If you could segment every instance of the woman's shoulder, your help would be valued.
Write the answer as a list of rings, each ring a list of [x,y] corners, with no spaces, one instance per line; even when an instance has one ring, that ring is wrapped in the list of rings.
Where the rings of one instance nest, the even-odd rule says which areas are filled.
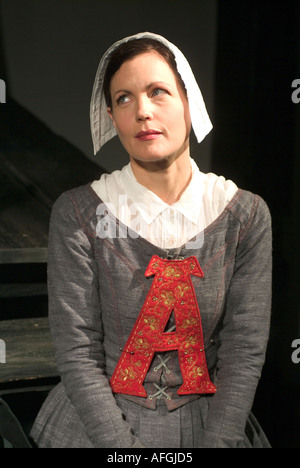
[[[90,214],[96,215],[97,206],[102,202],[97,195],[91,187],[91,184],[86,184],[74,188],[64,192],[58,197],[54,204],[52,208],[52,212],[51,217],[54,218],[60,217],[58,218],[79,219],[77,218],[83,219],[92,215]]]
[[[216,174],[212,172],[204,173],[200,172],[201,182],[204,188],[204,194],[205,210],[216,218],[227,213],[232,222],[238,222],[241,226],[241,228],[249,226],[252,221],[269,223],[271,217],[268,205],[264,199],[259,195],[249,190],[241,188],[232,180],[221,175]]]
[[[240,223],[242,229],[247,230],[252,226],[257,226],[259,229],[271,225],[271,215],[269,207],[267,203],[261,196],[248,190],[239,188],[236,192],[232,199],[227,205],[226,210],[230,213],[232,217]]]

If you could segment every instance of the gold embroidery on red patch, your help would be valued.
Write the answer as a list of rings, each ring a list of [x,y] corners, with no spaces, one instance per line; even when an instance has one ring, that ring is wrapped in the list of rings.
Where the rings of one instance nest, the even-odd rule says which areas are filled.
[[[110,382],[113,392],[134,395],[143,397],[147,396],[143,383],[153,358],[155,352],[160,352],[177,350],[184,384],[178,390],[178,395],[210,393],[215,393],[216,387],[210,380],[205,357],[202,327],[199,309],[190,275],[194,275],[200,277],[204,276],[201,268],[196,257],[193,256],[182,260],[168,260],[153,256],[145,272],[146,278],[155,275],[152,285],[136,322],[127,342]],[[175,315],[176,331],[172,332],[164,332],[173,310]]]

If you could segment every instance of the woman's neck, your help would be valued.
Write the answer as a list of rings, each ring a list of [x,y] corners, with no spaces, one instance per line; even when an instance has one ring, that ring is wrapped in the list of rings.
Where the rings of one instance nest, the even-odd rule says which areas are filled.
[[[187,152],[176,159],[172,161],[166,159],[161,161],[144,163],[133,158],[130,160],[133,173],[137,181],[155,194],[167,204],[171,205],[178,201],[190,182],[192,175],[192,170],[189,152]]]

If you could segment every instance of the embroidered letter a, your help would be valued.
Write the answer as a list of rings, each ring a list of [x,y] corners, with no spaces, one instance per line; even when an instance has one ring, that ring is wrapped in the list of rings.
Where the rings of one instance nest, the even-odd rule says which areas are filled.
[[[181,260],[166,260],[153,255],[144,275],[148,277],[155,275],[152,285],[133,329],[130,335],[110,382],[113,392],[134,395],[143,397],[147,396],[143,383],[149,368],[155,352],[178,350],[179,362],[183,379],[183,383],[178,391],[178,395],[192,394],[215,393],[216,388],[210,380],[205,357],[202,327],[199,309],[190,275],[202,277],[204,276],[196,257],[191,257]],[[172,311],[175,315],[176,332],[164,332]]]

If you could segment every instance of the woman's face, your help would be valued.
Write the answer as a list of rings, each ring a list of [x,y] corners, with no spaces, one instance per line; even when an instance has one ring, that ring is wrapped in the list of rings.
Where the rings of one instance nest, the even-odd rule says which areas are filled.
[[[131,157],[142,163],[155,162],[168,158],[175,159],[183,154],[189,154],[189,137],[191,129],[191,122],[188,101],[185,93],[178,83],[172,70],[165,60],[155,51],[151,51],[139,55],[125,62],[115,74],[112,79],[110,89],[112,100],[112,108],[108,108],[108,113],[111,118],[123,145]]]

